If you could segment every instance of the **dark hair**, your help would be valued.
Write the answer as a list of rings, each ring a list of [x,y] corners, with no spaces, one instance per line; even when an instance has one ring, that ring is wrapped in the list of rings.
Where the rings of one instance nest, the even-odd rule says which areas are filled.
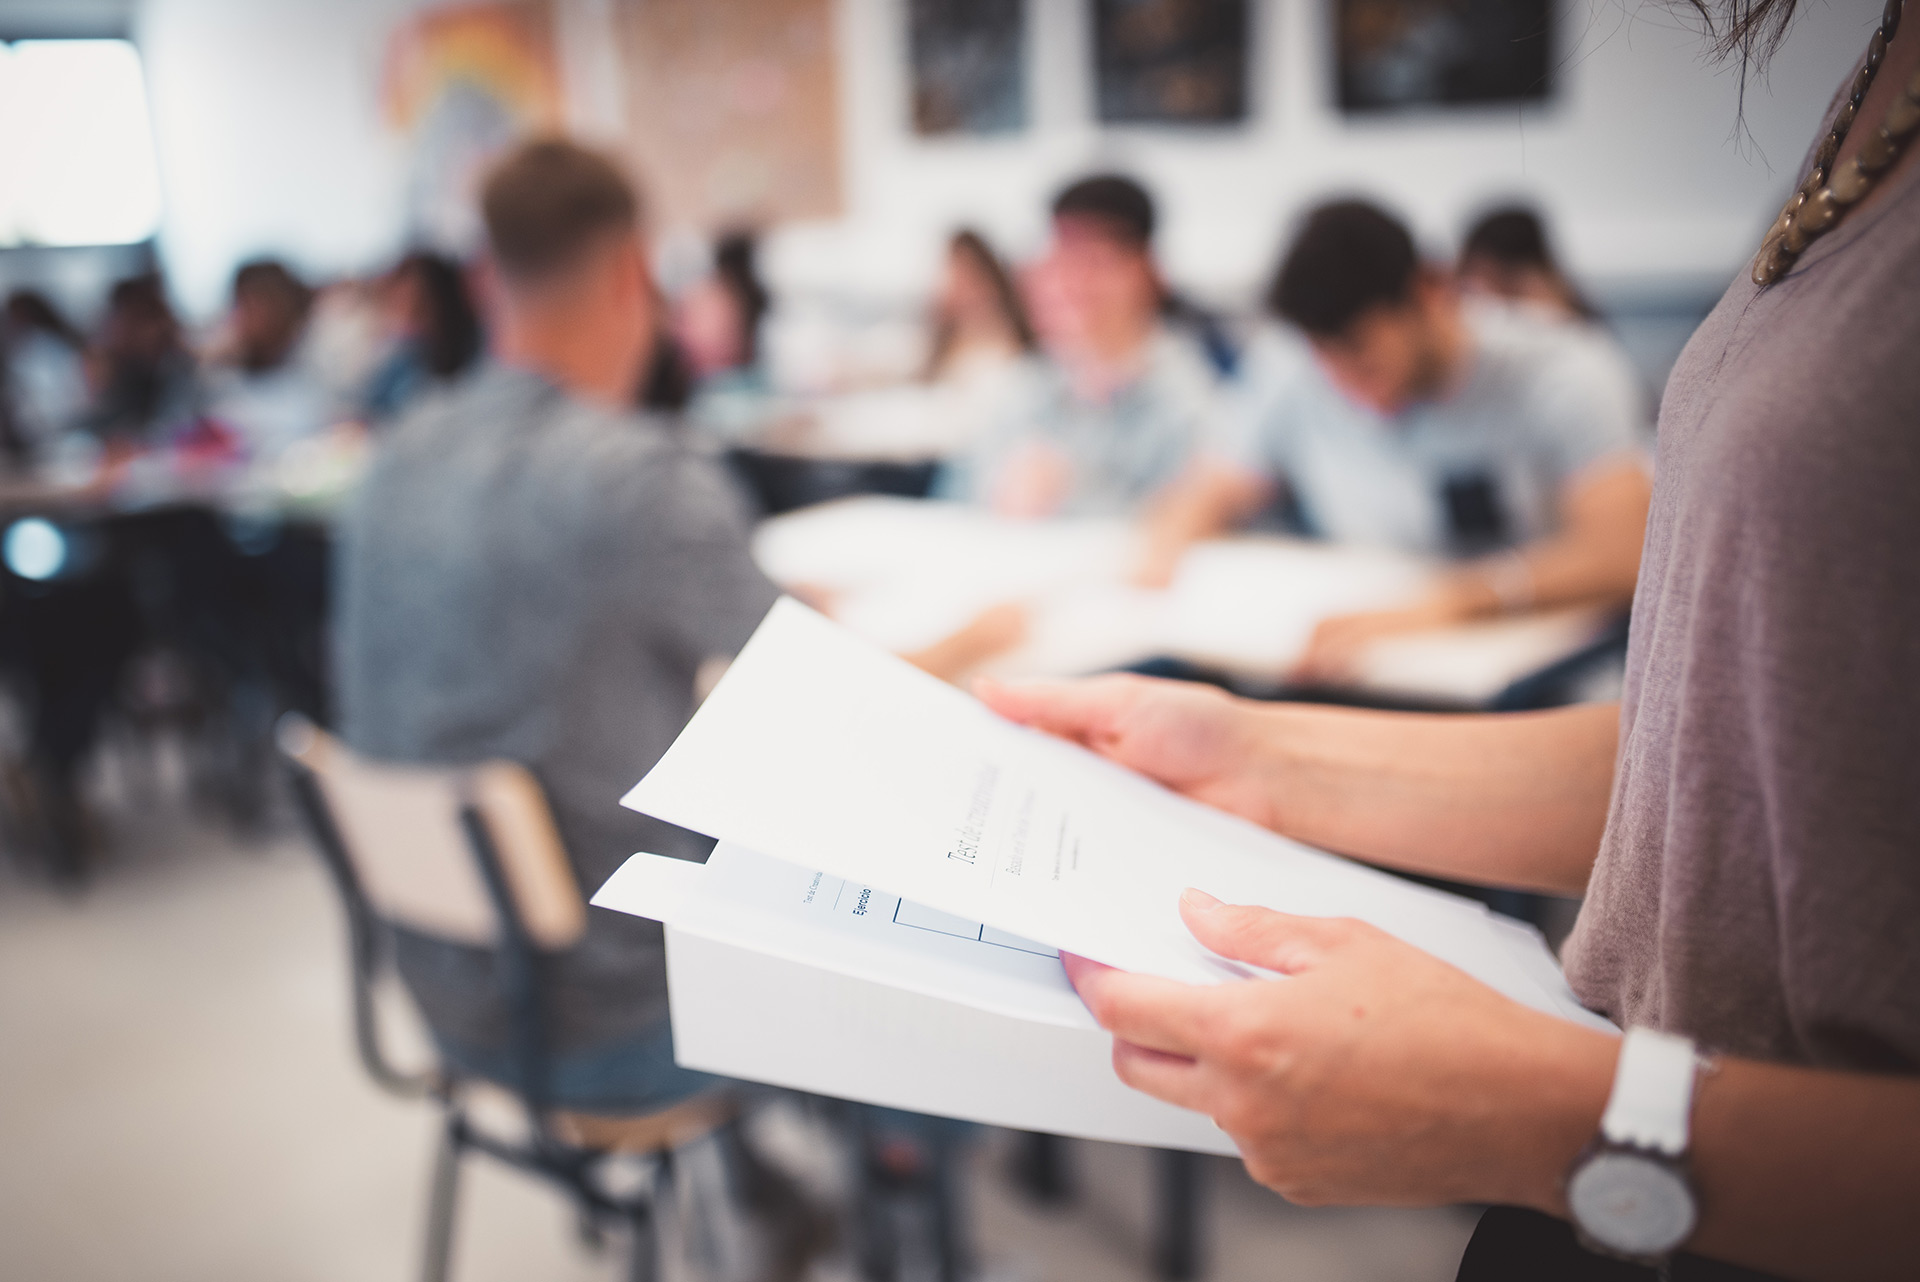
[[[417,284],[423,307],[424,328],[418,339],[420,358],[428,370],[437,377],[449,378],[463,371],[476,357],[481,347],[481,326],[460,265],[444,255],[429,251],[416,251],[404,257],[395,269],[395,276],[411,275]]]
[[[1460,257],[1462,262],[1472,258],[1484,258],[1502,266],[1536,268],[1557,271],[1558,267],[1549,249],[1544,225],[1535,212],[1523,206],[1507,206],[1490,211],[1473,223],[1464,239]]]
[[[1035,336],[1023,303],[1010,273],[981,233],[969,228],[954,232],[948,243],[948,252],[968,258],[988,280],[1002,319],[1020,349],[1029,352],[1035,348]],[[938,317],[926,367],[926,376],[930,378],[937,374],[949,355],[958,336],[956,327],[950,317]]]
[[[714,253],[714,277],[735,299],[741,315],[743,363],[750,365],[758,358],[758,338],[761,321],[771,306],[772,298],[757,270],[757,236],[751,231],[737,229],[720,235]]]
[[[1570,308],[1585,319],[1595,319],[1599,314],[1563,271],[1551,249],[1543,221],[1532,209],[1518,204],[1492,209],[1473,223],[1464,239],[1458,264],[1463,270],[1472,259],[1483,259],[1503,268],[1539,271],[1550,276],[1556,283]]]
[[[1763,68],[1782,43],[1794,17],[1798,0],[1684,0],[1701,18],[1715,56],[1723,58],[1739,55],[1744,75],[1746,70]]]
[[[683,411],[691,400],[694,389],[694,376],[688,360],[670,333],[663,331],[656,334],[646,368],[640,380],[635,403],[642,409],[673,413]]]
[[[493,258],[507,277],[528,280],[551,275],[574,265],[593,243],[610,233],[631,230],[638,225],[640,208],[635,190],[612,160],[596,151],[565,140],[549,138],[526,142],[507,153],[489,172],[483,184],[480,202]]]
[[[31,332],[43,332],[71,348],[78,349],[84,347],[84,336],[43,292],[32,289],[19,289],[8,295],[5,307],[6,329],[16,336]]]
[[[1316,337],[1344,335],[1362,314],[1377,306],[1399,304],[1409,299],[1420,262],[1410,233],[1399,221],[1368,201],[1348,200],[1324,204],[1310,213],[1282,263],[1267,296],[1267,305],[1277,315]]]
[[[1069,185],[1056,196],[1051,208],[1053,218],[1074,217],[1091,219],[1102,223],[1112,235],[1142,247],[1151,242],[1156,226],[1156,212],[1153,200],[1143,186],[1131,178],[1117,174],[1103,174],[1084,178]]]
[[[156,271],[120,279],[110,289],[102,328],[111,340],[115,330],[131,325],[149,327],[149,332],[170,344],[178,344],[179,324],[168,298],[164,278]]]
[[[236,270],[232,284],[232,294],[236,299],[245,294],[271,298],[284,304],[289,315],[303,318],[312,302],[312,290],[281,260],[270,258],[258,258],[243,263]]]

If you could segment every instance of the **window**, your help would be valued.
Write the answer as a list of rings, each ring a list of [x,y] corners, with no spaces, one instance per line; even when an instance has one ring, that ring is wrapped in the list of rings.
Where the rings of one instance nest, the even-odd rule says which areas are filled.
[[[0,45],[0,247],[27,245],[65,246],[127,244],[148,240],[157,230],[160,212],[159,184],[140,56],[130,41],[116,39],[26,40]]]

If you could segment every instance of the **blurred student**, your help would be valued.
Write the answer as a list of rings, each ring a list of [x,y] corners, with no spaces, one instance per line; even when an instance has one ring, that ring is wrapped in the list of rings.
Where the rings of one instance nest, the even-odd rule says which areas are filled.
[[[345,408],[305,344],[315,299],[314,291],[282,261],[258,258],[240,265],[232,281],[230,310],[221,336],[210,353],[208,413],[236,436],[242,453],[252,459],[273,460],[297,441],[321,432],[344,414]]]
[[[1009,413],[1010,403],[1032,376],[1037,343],[1019,289],[1008,269],[980,232],[965,228],[949,237],[941,277],[931,309],[927,357],[910,411],[917,440],[941,456],[951,456],[972,448]],[[898,396],[884,402],[890,433],[901,431]]]
[[[695,424],[722,439],[737,440],[750,434],[764,420],[771,388],[761,356],[761,330],[773,296],[758,273],[756,238],[749,232],[737,231],[725,234],[716,242],[712,270],[685,291],[672,312],[672,332],[692,385],[686,413]]]
[[[370,422],[395,419],[422,394],[465,373],[480,355],[483,339],[479,316],[469,293],[462,265],[447,257],[427,250],[407,254],[380,284],[380,302],[389,350],[374,372],[365,394],[363,412]]]
[[[1519,205],[1495,208],[1475,221],[1464,239],[1455,274],[1463,295],[1519,306],[1559,319],[1582,322],[1596,321],[1600,315],[1564,271],[1552,251],[1544,224],[1537,212]]]
[[[61,436],[80,422],[88,405],[84,336],[60,312],[51,300],[37,290],[18,290],[8,296],[0,322],[0,440],[16,461],[33,462],[46,455]]]
[[[529,766],[543,785],[583,890],[591,892],[635,849],[697,857],[698,838],[615,805],[620,793],[651,766],[691,714],[700,665],[735,654],[778,594],[748,557],[746,514],[717,466],[629,407],[658,321],[633,189],[609,159],[564,141],[535,141],[509,153],[487,177],[482,192],[493,358],[387,432],[340,529],[336,660],[342,732],[353,748],[379,759],[442,763],[505,757]],[[653,923],[597,912],[581,944],[552,960],[555,1104],[604,1112],[654,1112],[704,1088],[709,1080],[674,1065],[666,1009],[661,930]],[[403,937],[398,963],[447,1058],[465,1071],[510,1081],[502,1004],[487,951]]]
[[[386,432],[338,530],[335,666],[341,731],[348,745],[375,759],[438,764],[502,757],[527,765],[542,783],[582,890],[591,893],[635,850],[699,858],[709,842],[618,805],[616,799],[660,757],[692,713],[701,670],[738,652],[779,593],[749,557],[747,512],[720,465],[663,419],[630,408],[660,319],[631,186],[609,159],[566,141],[528,142],[498,163],[482,187],[492,357]],[[602,1113],[651,1113],[705,1088],[712,1080],[673,1063],[660,926],[616,913],[593,913],[583,942],[550,960],[553,1104]],[[404,935],[397,963],[448,1062],[471,1074],[512,1082],[503,1004],[488,951]],[[1002,624],[990,619],[912,658],[926,668],[958,672]]]
[[[1047,358],[1016,399],[1017,403],[972,454],[959,463],[945,485],[948,491],[1016,517],[1137,515],[1182,471],[1199,446],[1214,405],[1215,376],[1205,351],[1165,320],[1167,292],[1151,246],[1157,216],[1150,196],[1137,182],[1119,175],[1100,175],[1072,183],[1053,202],[1051,246],[1027,279],[1034,329]]]
[[[1035,350],[1035,336],[1011,274],[981,234],[968,228],[953,234],[948,243],[941,284],[934,305],[932,338],[924,377],[928,383],[964,386],[981,377],[994,377]]]
[[[119,280],[113,287],[86,362],[93,400],[83,425],[109,446],[143,445],[192,421],[200,411],[204,396],[195,361],[185,345],[182,329],[167,298],[164,282],[156,272]]]
[[[1470,309],[1447,274],[1421,262],[1406,228],[1372,204],[1345,200],[1312,212],[1281,266],[1267,302],[1297,334],[1269,333],[1250,351],[1247,371],[1214,453],[1191,469],[1156,515],[1146,576],[1164,581],[1189,541],[1225,530],[1264,507],[1285,485],[1310,533],[1333,540],[1469,558],[1411,607],[1331,619],[1318,629],[1296,676],[1313,681],[1346,677],[1360,649],[1378,638],[1539,606],[1579,602],[1627,605],[1633,590],[1650,495],[1639,388],[1618,350],[1576,327],[1533,323],[1507,309]]]

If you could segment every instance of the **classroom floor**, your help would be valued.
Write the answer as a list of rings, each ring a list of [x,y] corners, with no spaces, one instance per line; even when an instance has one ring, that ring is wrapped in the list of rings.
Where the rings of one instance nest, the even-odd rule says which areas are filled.
[[[415,1274],[433,1126],[429,1107],[384,1097],[362,1075],[350,1052],[339,920],[316,858],[291,834],[242,843],[204,826],[164,815],[114,824],[111,857],[83,897],[64,898],[0,851],[0,1277],[49,1282],[138,1277],[145,1282],[399,1282]],[[1469,1211],[1309,1211],[1285,1205],[1223,1159],[1209,1169],[1208,1279],[1302,1282],[1449,1280],[1474,1221]],[[1144,1153],[1111,1145],[1072,1146],[1079,1196],[1064,1210],[1035,1209],[1004,1179],[1006,1136],[991,1136],[973,1156],[972,1195],[986,1277],[1002,1282],[1145,1278],[1149,1170]],[[465,1189],[455,1271],[461,1282],[609,1282],[621,1273],[616,1257],[594,1255],[579,1243],[566,1205],[524,1179],[476,1162]]]

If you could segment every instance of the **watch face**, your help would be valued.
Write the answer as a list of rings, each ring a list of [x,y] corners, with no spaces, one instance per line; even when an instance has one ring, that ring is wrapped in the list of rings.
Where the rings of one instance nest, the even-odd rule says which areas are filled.
[[[1694,1228],[1697,1212],[1692,1192],[1678,1169],[1643,1155],[1623,1152],[1600,1152],[1575,1170],[1567,1185],[1569,1206],[1576,1223],[1594,1241],[1623,1255],[1644,1257],[1666,1255],[1686,1240]]]

